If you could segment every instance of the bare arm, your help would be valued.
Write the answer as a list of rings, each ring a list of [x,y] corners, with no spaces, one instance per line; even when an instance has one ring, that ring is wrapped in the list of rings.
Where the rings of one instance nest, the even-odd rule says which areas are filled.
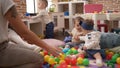
[[[40,38],[36,36],[33,32],[28,29],[22,21],[18,14],[16,10],[16,8],[14,5],[12,8],[11,6],[11,10],[10,8],[6,14],[5,13],[5,17],[9,22],[10,24],[17,33],[27,41],[30,43],[35,44],[47,50],[56,56],[57,55],[59,54],[57,53],[61,51],[59,51],[55,48],[49,46],[45,43],[43,41],[42,42]]]

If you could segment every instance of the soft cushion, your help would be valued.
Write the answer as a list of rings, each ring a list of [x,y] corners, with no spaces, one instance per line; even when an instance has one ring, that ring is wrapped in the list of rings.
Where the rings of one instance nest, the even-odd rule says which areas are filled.
[[[57,47],[65,45],[65,43],[63,41],[55,39],[45,39],[41,40],[43,41],[49,45],[53,46],[57,46]]]
[[[103,49],[107,48],[111,48],[115,47],[120,46],[120,35],[119,34],[109,33],[102,33],[100,41],[101,48]]]

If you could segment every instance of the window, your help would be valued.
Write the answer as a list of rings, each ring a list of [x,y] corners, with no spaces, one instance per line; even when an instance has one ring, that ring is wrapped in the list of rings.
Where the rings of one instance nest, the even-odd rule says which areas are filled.
[[[27,11],[26,9],[27,13],[37,13],[37,0],[26,0]],[[51,4],[52,4],[52,0],[48,0],[48,4],[47,11],[49,9]]]

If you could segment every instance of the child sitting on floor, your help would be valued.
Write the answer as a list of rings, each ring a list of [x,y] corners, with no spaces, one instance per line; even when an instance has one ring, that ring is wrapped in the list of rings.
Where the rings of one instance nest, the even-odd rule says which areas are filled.
[[[87,20],[89,19],[85,20],[82,24],[80,24],[82,28],[82,32],[86,35],[85,36],[81,36],[79,37],[81,41],[82,40],[86,42],[85,43],[82,48],[84,51],[85,49],[86,54],[88,54],[88,56],[96,59],[96,65],[97,63],[98,67],[102,67],[103,65],[102,61],[101,48],[99,44],[100,42],[101,33],[98,31],[94,31],[93,29],[93,25],[94,25],[92,20]]]
[[[66,44],[66,45],[70,45],[70,47],[77,46],[79,46],[81,42],[79,38],[78,39],[79,34],[80,36],[82,32],[81,30],[81,26],[79,24],[83,22],[81,21],[85,20],[81,17],[75,17],[74,22],[74,27],[71,32],[69,32],[72,37],[71,42],[67,43]]]

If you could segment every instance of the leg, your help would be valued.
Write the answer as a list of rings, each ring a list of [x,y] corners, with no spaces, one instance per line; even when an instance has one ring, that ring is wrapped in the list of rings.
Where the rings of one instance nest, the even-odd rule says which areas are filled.
[[[9,36],[8,36],[10,40],[17,44],[19,44],[19,47],[27,48],[32,50],[36,52],[38,52],[42,49],[41,48],[35,45],[30,44],[25,41],[14,31],[10,29],[9,30]]]
[[[95,60],[96,58],[96,64],[99,66],[97,67],[102,67],[103,66],[101,54],[98,52],[95,54],[94,55]]]
[[[3,45],[7,46],[4,50],[0,51],[0,68],[40,68],[40,64],[44,63],[43,62],[43,56],[40,55],[36,53],[31,50],[23,48],[17,47],[17,45],[15,45],[7,43],[8,44],[5,44]]]

